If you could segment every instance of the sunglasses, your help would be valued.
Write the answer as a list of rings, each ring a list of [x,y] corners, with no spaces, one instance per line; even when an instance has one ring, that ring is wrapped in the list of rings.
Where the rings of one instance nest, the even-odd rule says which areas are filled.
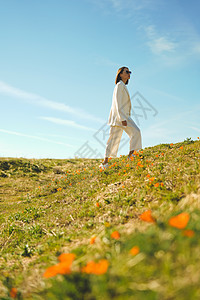
[[[127,74],[131,74],[132,72],[127,70],[125,71]]]

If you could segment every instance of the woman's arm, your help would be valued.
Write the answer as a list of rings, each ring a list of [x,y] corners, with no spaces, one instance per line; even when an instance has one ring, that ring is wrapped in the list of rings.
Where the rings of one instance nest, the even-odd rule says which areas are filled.
[[[118,84],[116,88],[116,96],[115,94],[116,100],[116,108],[119,120],[121,121],[123,126],[127,126],[127,122],[126,120],[127,118],[125,113],[124,110],[125,105],[123,100],[124,94],[124,86],[123,88],[122,84]]]

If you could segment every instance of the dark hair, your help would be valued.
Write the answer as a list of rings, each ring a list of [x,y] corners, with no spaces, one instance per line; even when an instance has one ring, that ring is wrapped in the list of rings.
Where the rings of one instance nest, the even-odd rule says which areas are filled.
[[[124,70],[125,69],[127,68],[128,69],[127,67],[123,66],[124,67],[119,68],[117,72],[117,74],[115,80],[115,84],[116,84],[121,80],[121,76],[120,75]],[[125,84],[128,84],[128,80],[127,80]]]

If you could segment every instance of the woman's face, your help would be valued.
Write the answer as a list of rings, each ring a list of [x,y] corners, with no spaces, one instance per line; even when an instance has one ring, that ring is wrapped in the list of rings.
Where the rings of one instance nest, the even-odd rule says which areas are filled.
[[[128,68],[125,68],[121,74],[120,75],[121,78],[124,83],[128,80],[130,79],[130,73],[128,72],[130,72]]]

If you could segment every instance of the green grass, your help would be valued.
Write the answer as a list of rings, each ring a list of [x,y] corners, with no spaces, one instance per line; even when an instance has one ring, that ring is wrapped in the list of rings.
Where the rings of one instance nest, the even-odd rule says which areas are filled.
[[[163,144],[147,148],[130,162],[125,156],[110,160],[111,167],[101,173],[99,169],[100,159],[39,159],[22,159],[0,158],[0,246],[0,299],[9,299],[11,287],[17,288],[17,299],[137,299],[141,300],[200,299],[200,258],[199,254],[200,232],[200,142],[187,139],[183,142],[172,145]],[[58,256],[63,253],[75,253],[76,257],[71,268],[71,274],[59,275],[49,279],[44,279],[43,274],[47,268],[58,263]],[[182,212],[189,212],[190,218],[186,228],[194,231],[194,237],[184,236],[182,230],[170,226],[168,222],[171,217]],[[109,261],[108,271],[102,275],[86,274],[80,271],[91,260],[98,262],[101,258]],[[149,209],[156,220],[155,224],[145,222],[139,219],[140,214]],[[133,246],[139,246],[140,252],[133,257],[129,252]],[[120,238],[116,240],[111,238],[111,233],[116,230],[120,233]],[[90,238],[96,236],[95,244],[90,244]]]

